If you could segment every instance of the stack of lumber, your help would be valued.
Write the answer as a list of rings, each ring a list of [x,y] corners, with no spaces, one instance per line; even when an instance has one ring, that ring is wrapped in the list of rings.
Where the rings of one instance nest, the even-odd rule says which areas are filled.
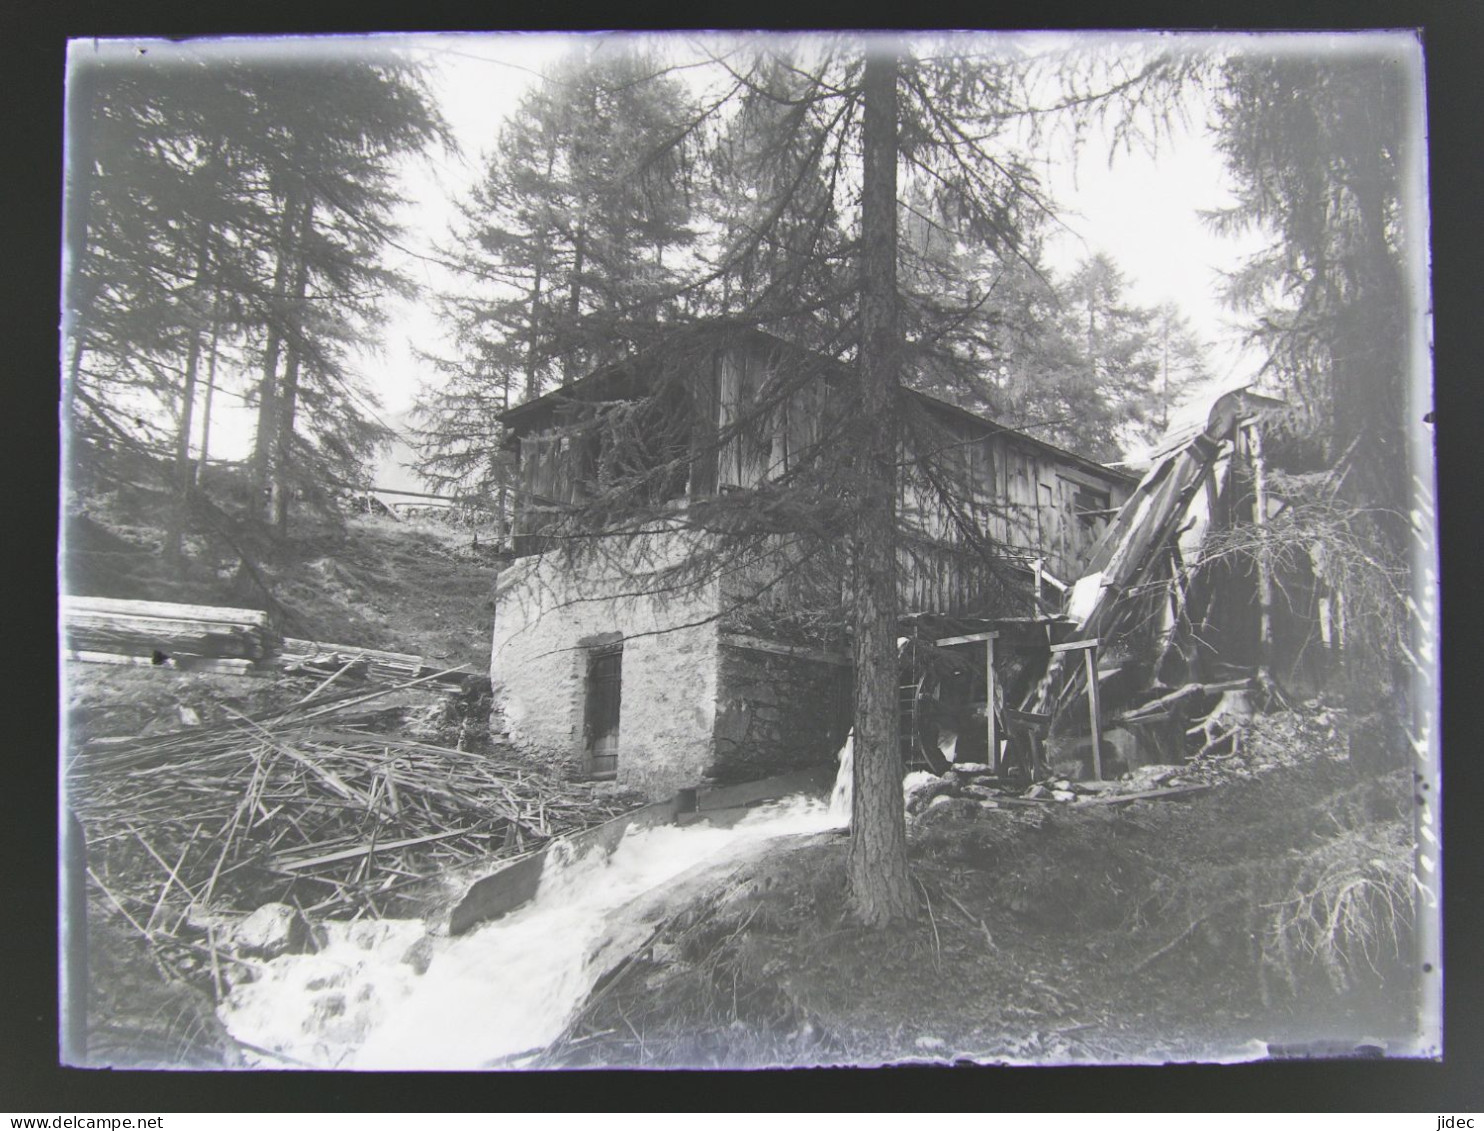
[[[625,808],[620,800],[539,772],[508,755],[469,753],[378,731],[375,701],[403,687],[309,697],[284,712],[155,737],[87,743],[67,765],[67,799],[86,829],[93,882],[153,941],[189,936],[187,918],[203,912],[241,914],[272,900],[333,918],[406,913],[419,885],[463,864],[528,851],[560,834],[608,819]]]
[[[166,665],[186,670],[247,671],[266,656],[274,639],[266,612],[259,610],[92,597],[63,596],[60,600],[63,635],[69,658],[94,662]]]

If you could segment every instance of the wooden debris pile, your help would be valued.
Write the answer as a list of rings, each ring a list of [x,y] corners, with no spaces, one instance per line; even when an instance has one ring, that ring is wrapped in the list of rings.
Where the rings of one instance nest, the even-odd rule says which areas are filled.
[[[327,676],[334,675],[343,669],[348,677],[378,681],[393,681],[432,677],[441,682],[464,684],[468,676],[459,669],[445,670],[428,664],[425,658],[419,655],[391,652],[356,646],[285,637],[278,651],[278,662],[288,672]]]
[[[93,662],[133,663],[189,670],[208,670],[237,673],[246,672],[270,653],[274,639],[266,612],[259,610],[89,597],[63,596],[60,600],[62,631],[69,658]]]
[[[601,821],[624,809],[623,799],[595,796],[591,786],[574,785],[536,772],[511,757],[465,752],[375,730],[386,718],[373,701],[429,678],[392,688],[309,697],[269,717],[238,717],[227,724],[154,737],[88,743],[67,766],[68,801],[87,829],[91,877],[135,927],[153,941],[175,937],[203,914],[242,914],[273,900],[330,918],[407,914],[417,886],[463,863],[525,852],[565,832]]]

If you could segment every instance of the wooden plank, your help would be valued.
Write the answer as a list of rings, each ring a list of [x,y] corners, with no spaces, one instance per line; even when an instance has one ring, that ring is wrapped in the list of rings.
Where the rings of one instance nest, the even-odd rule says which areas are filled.
[[[62,595],[59,600],[61,610],[64,614],[74,612],[121,616],[146,617],[170,620],[193,621],[197,620],[268,627],[268,613],[262,610],[181,604],[148,601]]]
[[[280,650],[283,655],[298,658],[328,659],[337,656],[364,658],[376,662],[416,669],[424,664],[423,656],[390,652],[358,646],[328,643],[286,637],[282,641]]]
[[[1099,647],[1100,639],[1094,638],[1086,640],[1071,641],[1059,644],[1050,645],[1049,650],[1053,653],[1060,653]]]
[[[328,863],[332,863],[364,856],[373,851],[387,851],[462,835],[474,830],[468,829],[460,829],[414,838],[369,844],[305,860],[283,861],[276,858],[270,864],[276,871],[293,872]]]
[[[460,935],[480,924],[500,917],[524,904],[536,895],[549,850],[556,840],[533,853],[512,862],[473,883],[451,910],[447,932],[452,936]],[[630,827],[647,827],[675,822],[678,807],[677,800],[672,798],[645,806],[584,831],[559,839],[569,845],[575,857],[598,846],[611,855]]]

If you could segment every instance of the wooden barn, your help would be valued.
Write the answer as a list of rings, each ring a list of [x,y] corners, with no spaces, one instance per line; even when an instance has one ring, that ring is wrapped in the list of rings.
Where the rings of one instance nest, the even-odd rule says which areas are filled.
[[[636,582],[695,549],[686,532],[629,540],[587,560],[551,551],[553,524],[599,486],[605,455],[599,439],[579,426],[586,413],[647,395],[656,381],[640,361],[604,369],[510,411],[505,419],[518,460],[520,483],[513,528],[516,559],[497,579],[492,678],[505,726],[515,740],[585,773],[660,795],[706,780],[735,781],[832,760],[848,725],[851,669],[843,649],[770,629],[768,617],[724,617],[740,591],[749,591],[782,622],[804,594],[744,569],[682,591],[649,592]],[[943,635],[962,624],[1044,625],[1055,618],[1062,596],[1138,480],[920,392],[908,392],[899,503],[904,533],[899,574],[904,627],[932,622]],[[677,509],[785,477],[816,450],[830,400],[851,395],[849,368],[760,332],[746,331],[692,350],[663,417],[649,421],[656,451],[687,454],[660,486],[663,502]]]

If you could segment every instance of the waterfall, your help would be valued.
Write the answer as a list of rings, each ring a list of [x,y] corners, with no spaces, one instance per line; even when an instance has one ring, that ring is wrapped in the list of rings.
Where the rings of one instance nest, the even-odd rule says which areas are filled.
[[[760,807],[730,829],[703,824],[630,829],[611,856],[598,849],[576,856],[554,845],[534,900],[503,918],[455,938],[432,936],[421,921],[407,920],[325,924],[329,939],[316,954],[284,956],[266,963],[256,980],[235,986],[218,1010],[229,1031],[241,1040],[310,1067],[354,1069],[478,1069],[495,1062],[514,1067],[559,1036],[598,978],[641,943],[650,927],[620,915],[622,908],[697,864],[723,860],[733,851],[759,840],[838,827],[831,808],[819,800],[798,796]],[[849,741],[842,755],[846,821],[849,813]]]

